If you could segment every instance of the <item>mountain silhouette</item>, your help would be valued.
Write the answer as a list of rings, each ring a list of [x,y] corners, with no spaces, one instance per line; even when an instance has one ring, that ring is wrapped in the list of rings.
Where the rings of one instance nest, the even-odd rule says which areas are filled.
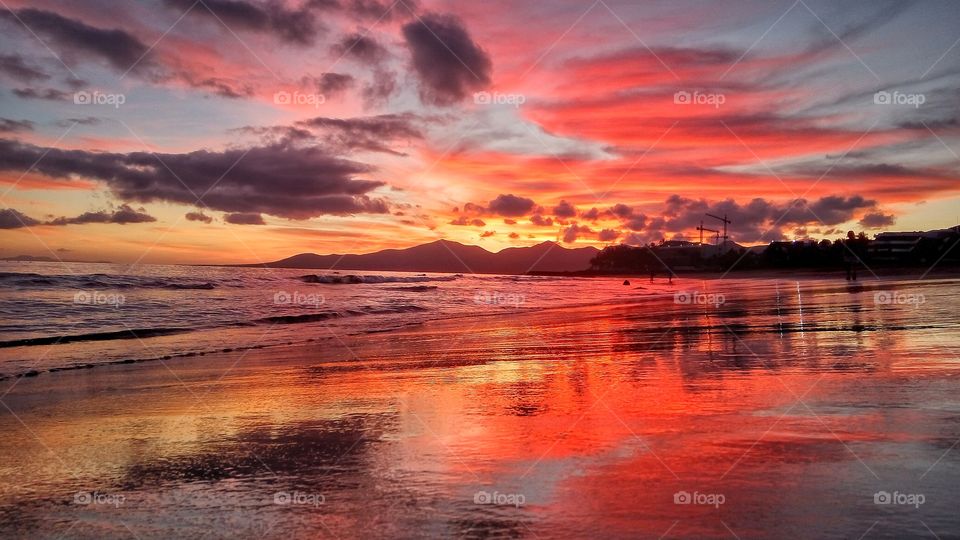
[[[404,249],[387,249],[367,254],[337,254],[323,255],[304,253],[274,262],[243,266],[255,266],[279,268],[424,272],[453,273],[522,274],[532,271],[576,271],[590,268],[590,259],[599,252],[595,247],[568,249],[550,241],[527,247],[512,247],[493,253],[479,246],[467,245],[447,240],[440,240]]]

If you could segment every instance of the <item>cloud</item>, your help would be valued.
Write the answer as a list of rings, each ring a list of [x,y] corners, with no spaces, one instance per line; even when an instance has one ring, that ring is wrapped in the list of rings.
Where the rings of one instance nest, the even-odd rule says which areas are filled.
[[[12,208],[8,208],[4,209],[0,209],[0,229],[13,229],[32,226],[36,225],[40,223],[38,220],[31,218]]]
[[[319,93],[325,97],[338,95],[352,87],[355,83],[354,77],[348,74],[334,73],[324,73],[319,77],[307,78],[307,80],[315,85]]]
[[[13,11],[9,10],[0,10],[0,16],[17,25],[21,23],[57,50],[60,55],[69,58],[85,53],[101,58],[118,71],[125,72],[137,64],[135,70],[147,65],[141,61],[150,51],[147,45],[131,34],[119,29],[103,29],[88,25],[82,22],[64,17],[56,13],[37,9],[26,8]]]
[[[858,223],[862,227],[870,229],[879,229],[885,227],[894,225],[896,221],[895,215],[890,214],[886,214],[882,212],[871,212],[863,216]]]
[[[559,218],[569,218],[577,216],[577,210],[575,206],[568,202],[563,199],[557,206],[553,208],[553,215]]]
[[[74,125],[80,125],[89,126],[101,124],[101,120],[97,117],[87,116],[88,117],[76,118],[70,118],[56,122],[56,126],[66,128]]]
[[[480,238],[486,238],[494,236],[497,233],[494,231],[485,231],[481,233]]]
[[[612,241],[619,237],[621,233],[619,231],[611,229],[604,229],[598,232],[598,240],[602,242],[607,242]]]
[[[156,218],[147,214],[143,208],[135,209],[126,204],[123,204],[113,211],[105,210],[94,212],[86,212],[78,216],[70,218],[66,217],[60,217],[45,223],[49,225],[62,226],[74,224],[106,223],[119,224],[125,224],[155,222]]]
[[[255,3],[242,0],[205,0],[199,3],[194,0],[163,0],[166,4],[180,11],[189,10],[190,16],[207,18],[217,25],[225,25],[231,29],[235,27],[263,33],[270,33],[285,42],[301,45],[312,45],[321,29],[309,5],[296,9],[289,9],[284,2],[272,1]]]
[[[563,234],[562,238],[564,243],[574,243],[580,234],[589,234],[594,232],[587,226],[583,225],[581,226],[574,223],[563,230]]]
[[[228,223],[240,225],[264,225],[266,224],[261,213],[231,213],[224,216],[224,221]]]
[[[531,216],[530,218],[530,222],[538,226],[553,226],[553,220],[549,217],[545,217],[538,213]]]
[[[186,213],[184,217],[189,221],[200,222],[208,224],[212,223],[213,219],[212,217],[205,214],[201,211],[196,212],[190,212]]]
[[[465,226],[471,226],[482,227],[487,224],[481,219],[477,218],[472,219],[467,216],[461,216],[449,222],[450,225]]]
[[[331,51],[335,54],[343,57],[356,59],[371,64],[375,64],[385,59],[388,55],[387,49],[374,39],[359,33],[354,33],[345,36],[331,47]]]
[[[55,88],[44,88],[40,89],[30,88],[17,88],[12,91],[15,95],[23,99],[58,101],[63,101],[71,99],[72,94]]]
[[[420,81],[420,99],[425,103],[445,106],[461,101],[471,92],[487,87],[491,82],[492,63],[489,57],[472,39],[460,20],[452,15],[438,14],[427,14],[403,26],[403,35],[412,55],[412,67]]]
[[[34,122],[27,120],[15,120],[4,118],[0,118],[0,133],[9,133],[27,131],[32,131],[34,127]]]
[[[297,122],[296,127],[320,131],[321,137],[328,145],[343,150],[362,150],[400,155],[406,155],[390,147],[388,143],[404,140],[416,140],[423,139],[424,135],[417,123],[421,118],[411,113],[389,114],[365,117],[344,118],[335,118],[319,117]]]
[[[517,217],[525,215],[533,209],[535,205],[534,201],[528,198],[521,197],[510,194],[501,194],[488,204],[489,211],[497,215],[508,217]]]
[[[51,77],[41,70],[26,63],[22,57],[14,54],[0,55],[0,73],[8,76],[18,81],[29,82],[47,80]]]
[[[107,185],[115,197],[123,201],[144,203],[158,201],[195,205],[199,196],[209,208],[226,212],[263,213],[291,219],[304,219],[326,214],[386,213],[389,207],[384,200],[370,197],[369,192],[386,184],[380,181],[354,178],[373,171],[371,166],[337,156],[322,148],[278,144],[230,149],[218,152],[203,150],[180,154],[156,154],[145,152],[113,153],[47,148],[0,138],[0,170],[22,171],[34,166],[35,173],[66,181],[76,177],[98,180]]]

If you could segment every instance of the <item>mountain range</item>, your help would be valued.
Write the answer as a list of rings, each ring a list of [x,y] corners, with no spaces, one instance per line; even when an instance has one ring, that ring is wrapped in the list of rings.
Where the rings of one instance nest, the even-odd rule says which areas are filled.
[[[525,274],[531,271],[577,271],[589,268],[590,260],[599,252],[594,246],[571,249],[565,248],[554,242],[549,241],[528,247],[510,247],[495,253],[474,245],[467,245],[447,240],[440,240],[404,249],[387,249],[367,254],[338,254],[320,255],[312,253],[302,253],[278,261],[260,264],[242,265],[253,267],[386,271],[503,274]]]

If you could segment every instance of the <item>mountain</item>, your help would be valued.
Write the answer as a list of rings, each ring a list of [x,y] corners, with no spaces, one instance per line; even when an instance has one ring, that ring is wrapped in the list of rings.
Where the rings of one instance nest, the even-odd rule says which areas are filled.
[[[524,274],[530,271],[574,271],[588,269],[591,260],[599,251],[593,247],[567,249],[554,242],[545,242],[529,247],[509,248],[493,253],[481,247],[462,244],[447,240],[439,240],[434,242],[403,249],[388,249],[369,254],[323,255],[304,253],[274,262],[244,266],[283,268],[354,270],[456,273],[512,274]]]

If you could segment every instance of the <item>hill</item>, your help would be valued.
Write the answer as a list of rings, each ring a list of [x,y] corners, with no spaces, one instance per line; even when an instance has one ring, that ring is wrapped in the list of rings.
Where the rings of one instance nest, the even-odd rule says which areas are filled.
[[[525,274],[531,271],[573,271],[589,269],[590,261],[599,251],[593,247],[569,249],[548,241],[533,246],[508,248],[495,253],[478,246],[467,245],[447,240],[440,240],[404,249],[389,249],[367,254],[337,254],[323,255],[304,253],[274,262],[244,266],[260,266],[274,268],[289,268],[454,273]]]

